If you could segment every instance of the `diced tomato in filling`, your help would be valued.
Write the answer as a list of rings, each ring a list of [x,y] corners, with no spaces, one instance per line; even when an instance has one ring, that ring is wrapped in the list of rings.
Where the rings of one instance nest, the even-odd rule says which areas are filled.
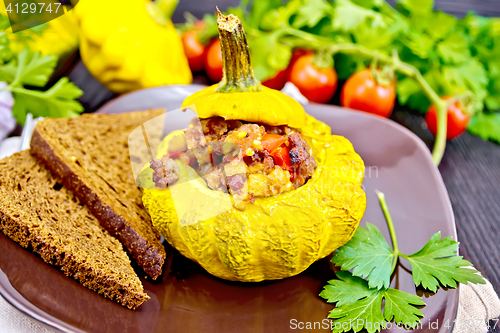
[[[283,144],[273,151],[272,155],[274,159],[276,165],[280,166],[282,169],[290,171],[292,170],[291,165],[292,167],[292,163],[290,159],[289,152],[289,151],[285,144]],[[292,172],[291,174],[291,178],[293,176]]]
[[[273,152],[287,142],[287,138],[285,136],[276,134],[266,134],[261,138],[262,147],[272,154]]]

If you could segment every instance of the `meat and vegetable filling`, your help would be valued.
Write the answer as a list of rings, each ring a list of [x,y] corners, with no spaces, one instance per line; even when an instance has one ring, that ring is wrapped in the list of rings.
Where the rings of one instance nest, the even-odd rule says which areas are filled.
[[[153,160],[150,167],[154,170],[153,179],[158,186],[163,187],[168,183],[174,183],[178,178],[179,169],[174,166],[173,159],[178,159],[183,163],[192,167],[205,179],[209,188],[222,191],[229,190],[233,195],[243,200],[253,202],[255,197],[262,197],[271,196],[298,188],[310,179],[317,165],[315,160],[311,155],[312,151],[300,133],[287,126],[270,126],[234,120],[225,120],[219,117],[200,120],[194,118],[189,128],[185,130],[185,150],[170,152],[160,160]]]

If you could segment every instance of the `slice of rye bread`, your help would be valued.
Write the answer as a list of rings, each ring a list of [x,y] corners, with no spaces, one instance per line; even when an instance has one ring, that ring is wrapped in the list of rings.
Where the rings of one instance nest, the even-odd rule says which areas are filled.
[[[84,115],[78,118],[46,119],[36,124],[31,143],[31,153],[43,162],[81,201],[85,203],[109,233],[118,238],[145,273],[155,280],[161,274],[166,255],[165,249],[160,240],[160,235],[154,228],[142,202],[142,193],[135,181],[129,156],[128,137],[132,131],[148,120],[163,114],[165,110],[151,110],[153,111],[124,113],[116,115]]]
[[[72,192],[59,185],[54,175],[28,151],[23,151],[0,161],[0,228],[4,234],[22,246],[38,253],[45,262],[57,266],[68,276],[76,280],[84,286],[130,309],[135,309],[149,298],[131,265],[130,260],[119,241],[107,233],[85,205],[81,204]]]

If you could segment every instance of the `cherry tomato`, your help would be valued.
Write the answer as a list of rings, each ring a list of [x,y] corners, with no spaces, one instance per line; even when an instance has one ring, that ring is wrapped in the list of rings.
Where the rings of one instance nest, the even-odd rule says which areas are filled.
[[[281,70],[272,78],[270,78],[262,82],[263,85],[270,88],[278,90],[281,90],[285,85],[288,79],[288,68],[284,68],[286,69]]]
[[[223,76],[223,66],[221,48],[220,41],[218,38],[211,41],[206,50],[204,64],[207,75],[211,80],[217,82],[221,80]]]
[[[280,146],[288,140],[284,137],[284,136],[276,134],[266,134],[262,137],[261,141],[263,148],[269,152],[270,153],[272,153]]]
[[[282,169],[290,171],[292,163],[289,156],[289,151],[287,147],[283,144],[280,146],[274,151],[273,156],[276,165],[280,166]]]
[[[301,49],[294,49],[290,60],[288,68],[291,69],[295,63],[301,56],[314,54],[314,52],[313,50]]]
[[[341,105],[350,108],[378,115],[384,117],[389,117],[393,110],[396,97],[395,84],[385,86],[376,82],[372,74],[371,70],[367,69],[351,75],[345,83],[341,92]]]
[[[193,72],[200,71],[203,69],[204,63],[204,57],[205,47],[198,39],[196,31],[188,30],[183,33],[181,38],[186,56],[190,67]]]
[[[450,140],[460,135],[466,130],[470,120],[470,115],[464,113],[460,107],[458,101],[449,105],[447,111],[447,140]],[[426,122],[429,129],[432,134],[436,137],[437,131],[437,108],[433,105],[431,105],[428,110],[425,117]],[[442,99],[447,100],[451,98],[451,96],[447,96]]]
[[[338,80],[336,72],[333,68],[318,68],[313,63],[313,54],[307,54],[299,57],[291,67],[290,80],[309,101],[320,103],[328,102],[333,96],[337,87]]]

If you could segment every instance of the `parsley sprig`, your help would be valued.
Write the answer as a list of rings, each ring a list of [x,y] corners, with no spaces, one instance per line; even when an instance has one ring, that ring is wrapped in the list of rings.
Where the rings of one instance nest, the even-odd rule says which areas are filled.
[[[368,222],[365,228],[359,227],[350,241],[338,249],[331,261],[342,269],[336,274],[339,280],[330,280],[319,295],[331,303],[336,303],[336,308],[330,312],[329,317],[336,320],[332,328],[334,332],[358,331],[365,329],[370,333],[378,332],[385,327],[385,323],[391,321],[413,327],[418,324],[423,315],[418,307],[426,305],[418,296],[402,291],[390,288],[391,277],[401,257],[410,262],[414,284],[435,292],[440,286],[456,288],[458,283],[474,283],[485,284],[484,280],[468,261],[457,255],[459,243],[449,237],[441,238],[441,232],[434,234],[421,250],[409,255],[400,252],[392,220],[383,193],[377,192],[378,197],[390,231],[393,249],[389,245],[378,228]]]
[[[80,89],[65,77],[56,82],[52,87],[45,91],[30,89],[32,87],[42,88],[46,86],[57,64],[57,58],[50,55],[43,56],[39,53],[33,54],[29,49],[25,49],[14,57],[10,49],[10,44],[8,39],[4,30],[6,26],[0,18],[0,81],[5,81],[9,85],[3,89],[12,92],[14,99],[14,105],[12,111],[13,115],[19,124],[23,125],[26,119],[27,113],[32,113],[34,117],[72,117],[77,116],[83,111],[83,107],[76,99],[80,97],[83,93]]]

